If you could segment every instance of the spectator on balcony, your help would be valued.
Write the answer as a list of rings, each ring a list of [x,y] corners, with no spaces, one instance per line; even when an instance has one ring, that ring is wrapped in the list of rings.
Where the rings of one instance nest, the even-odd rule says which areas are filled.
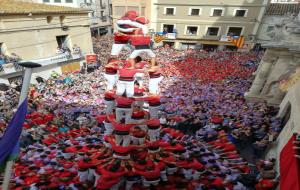
[[[58,45],[56,52],[56,54],[63,54],[64,52],[64,50],[59,46]]]

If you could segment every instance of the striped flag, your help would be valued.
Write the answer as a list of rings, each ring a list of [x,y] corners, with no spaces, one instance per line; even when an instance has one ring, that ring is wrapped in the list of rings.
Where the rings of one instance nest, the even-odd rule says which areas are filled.
[[[27,99],[24,100],[24,101],[19,107],[17,111],[5,130],[4,134],[0,140],[0,172],[1,170],[2,172],[5,167],[7,161],[15,160],[18,156],[19,152],[19,139],[22,131],[23,123],[24,123],[27,112]]]
[[[229,41],[231,41],[236,47],[241,48],[244,46],[245,40],[244,36],[229,36]]]
[[[166,38],[164,35],[155,34],[154,37],[154,41],[155,43],[159,43]]]

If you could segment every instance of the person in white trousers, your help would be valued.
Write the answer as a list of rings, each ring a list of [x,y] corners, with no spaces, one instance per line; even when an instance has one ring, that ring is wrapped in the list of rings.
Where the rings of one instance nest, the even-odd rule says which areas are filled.
[[[134,93],[134,82],[136,71],[136,69],[126,68],[121,68],[123,69],[119,69],[119,79],[117,83],[117,87],[116,94],[120,96],[124,94],[125,92],[126,96],[127,97],[133,97]]]
[[[118,63],[120,62],[116,61],[113,61],[109,62],[109,64],[105,66],[105,71],[104,78],[106,79],[107,85],[106,90],[113,90],[114,87],[118,79],[118,77],[117,72],[119,68]]]
[[[159,83],[162,81],[163,77],[160,72],[157,68],[153,68],[155,69],[150,69],[149,72],[149,78],[150,76],[149,83],[149,93],[152,94],[159,94],[160,90],[159,87]]]

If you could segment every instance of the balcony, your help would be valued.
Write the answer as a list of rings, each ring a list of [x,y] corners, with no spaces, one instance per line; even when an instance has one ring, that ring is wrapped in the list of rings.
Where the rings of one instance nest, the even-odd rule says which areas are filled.
[[[29,60],[30,61],[38,63],[42,65],[42,66],[46,66],[56,64],[74,60],[82,59],[83,57],[82,53],[80,52],[72,52],[71,54],[69,53],[64,53],[50,57],[46,58]],[[15,63],[8,63],[0,65],[0,76],[11,74],[18,72],[21,72],[23,69],[23,67],[19,66],[17,62],[13,62]]]
[[[206,40],[215,40],[219,41],[220,40],[220,36],[204,35],[201,37],[201,39]]]

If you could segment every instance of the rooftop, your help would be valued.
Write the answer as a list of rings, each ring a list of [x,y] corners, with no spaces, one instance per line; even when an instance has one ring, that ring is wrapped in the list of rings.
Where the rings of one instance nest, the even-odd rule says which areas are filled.
[[[30,14],[28,13],[35,14],[40,14],[59,13],[69,14],[76,13],[85,13],[88,11],[84,9],[75,8],[60,6],[48,5],[44,4],[36,3],[23,2],[15,0],[0,0],[0,15],[11,15]]]
[[[289,4],[275,3],[271,3],[271,4],[267,6],[266,12],[265,15],[284,15],[288,13],[293,13],[298,14],[300,10],[300,4]]]

